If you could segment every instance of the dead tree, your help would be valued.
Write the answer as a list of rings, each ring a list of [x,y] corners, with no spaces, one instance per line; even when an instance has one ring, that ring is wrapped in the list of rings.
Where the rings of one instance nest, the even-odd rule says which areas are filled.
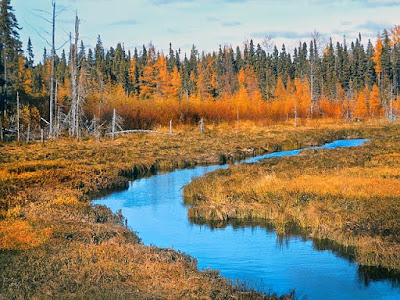
[[[53,0],[52,3],[52,9],[53,7],[52,14],[52,40],[51,61],[51,80],[50,84],[49,115],[49,124],[50,122],[49,129],[49,136],[53,138],[53,116],[54,110],[53,106],[54,102],[54,93],[55,71],[55,40],[55,17],[56,5],[55,0]]]
[[[2,142],[4,138],[3,137],[3,128],[2,121],[2,117],[0,114],[0,139]]]
[[[76,137],[79,138],[80,130],[80,124],[83,114],[83,109],[81,109],[82,105],[84,104],[86,93],[86,75],[84,67],[82,66],[79,73],[79,77],[77,89],[78,95],[77,94],[76,111],[76,123],[75,127],[76,131]]]
[[[205,119],[201,118],[200,123],[200,131],[202,135],[204,132],[204,120]]]
[[[111,125],[110,131],[111,131],[112,140],[114,140],[117,133],[123,133],[122,125],[123,121],[122,117],[120,117],[117,113],[115,107],[113,110],[113,115],[112,120],[110,125]]]
[[[79,36],[79,19],[76,14],[75,25],[75,35],[74,44],[71,44],[71,69],[72,85],[71,83],[72,91],[72,100],[70,112],[70,135],[75,136],[77,133],[77,115],[78,93],[78,55],[77,51]]]
[[[393,122],[393,95],[392,84],[390,84],[389,101],[389,122]]]
[[[28,143],[30,139],[30,119],[28,120],[27,131],[26,142]]]
[[[85,126],[85,130],[89,135],[93,135],[98,142],[100,140],[101,132],[102,129],[105,123],[101,124],[100,123],[99,117],[98,119],[97,116],[94,116],[92,120],[89,122],[90,121],[86,121],[83,125]]]
[[[112,126],[112,140],[116,139],[115,138],[116,120],[116,110],[114,107],[113,111]]]
[[[20,107],[19,98],[19,94],[17,91],[17,140],[19,143],[20,139]]]

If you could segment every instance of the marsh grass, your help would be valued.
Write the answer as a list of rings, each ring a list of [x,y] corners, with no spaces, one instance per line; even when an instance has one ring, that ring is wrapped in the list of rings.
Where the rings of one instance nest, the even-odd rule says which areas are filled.
[[[264,219],[274,224],[278,234],[284,234],[296,225],[308,236],[319,239],[330,239],[345,247],[355,248],[355,258],[361,264],[367,266],[376,266],[400,270],[400,151],[399,124],[372,129],[362,129],[354,135],[371,138],[371,142],[361,147],[330,150],[313,150],[305,151],[295,157],[272,158],[255,164],[234,166],[226,170],[219,170],[195,180],[184,188],[185,203],[190,206],[189,217],[196,222],[216,222],[221,221],[226,224],[234,220],[251,220]]]
[[[213,271],[198,272],[195,259],[175,251],[144,246],[134,232],[124,227],[124,218],[120,213],[113,214],[107,208],[91,204],[89,200],[95,195],[105,191],[126,187],[129,180],[159,172],[205,164],[228,163],[246,157],[280,149],[293,149],[303,146],[319,145],[339,138],[364,136],[362,127],[378,128],[382,125],[369,125],[306,124],[302,127],[295,128],[284,125],[266,127],[242,121],[234,127],[227,124],[211,125],[206,128],[205,134],[201,135],[197,128],[183,127],[175,129],[176,135],[172,136],[147,135],[141,134],[119,137],[114,141],[106,140],[96,141],[92,140],[80,141],[65,139],[29,144],[0,144],[0,269],[0,296],[19,299],[40,298],[84,298],[99,299],[154,298],[184,299],[203,298],[224,299],[229,297],[251,299],[277,299],[277,295],[265,295],[233,285]],[[206,190],[216,196],[225,191],[220,187],[213,191],[207,183]],[[243,208],[243,217],[247,216],[248,202]],[[398,175],[389,171],[384,174],[390,177]],[[288,300],[293,294],[281,297]],[[230,204],[223,209],[230,209]]]

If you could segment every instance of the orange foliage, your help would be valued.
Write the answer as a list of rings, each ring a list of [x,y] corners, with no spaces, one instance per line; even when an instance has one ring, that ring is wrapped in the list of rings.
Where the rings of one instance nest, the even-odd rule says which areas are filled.
[[[379,90],[376,84],[375,85],[374,83],[373,88],[370,94],[369,105],[370,109],[370,113],[371,117],[376,117],[380,116],[381,112],[381,106],[380,99]]]
[[[400,25],[396,25],[392,30],[391,28],[391,35],[393,44],[397,44],[400,43]]]
[[[378,35],[376,45],[373,52],[373,58],[372,58],[375,63],[375,69],[376,73],[380,74],[382,71],[381,57],[383,49],[383,43],[381,38],[379,34]]]
[[[252,67],[246,66],[240,70],[232,85],[232,89],[218,90],[217,75],[212,57],[199,61],[196,70],[190,71],[190,91],[182,95],[182,80],[180,70],[175,66],[169,71],[166,58],[163,54],[156,55],[154,47],[150,47],[147,57],[147,63],[143,70],[137,70],[137,63],[134,58],[130,62],[128,75],[132,84],[136,84],[138,78],[140,95],[128,95],[121,84],[113,84],[109,77],[104,85],[94,81],[88,85],[92,87],[85,96],[85,112],[88,117],[99,116],[106,121],[111,119],[112,112],[114,108],[124,120],[123,127],[127,129],[148,129],[157,124],[168,124],[171,119],[175,122],[188,123],[196,123],[201,117],[211,122],[230,121],[236,120],[238,109],[240,119],[282,121],[292,118],[310,118],[311,96],[309,80],[297,78],[293,80],[287,77],[285,86],[283,78],[278,76],[273,99],[264,100],[260,91],[256,72]],[[318,112],[312,117],[345,118],[353,112],[354,117],[360,118],[380,116],[381,111],[378,88],[375,84],[370,96],[367,89],[358,94],[354,94],[349,100],[340,83],[336,83],[336,96],[333,100],[322,96],[315,104]],[[58,94],[60,103],[67,107],[70,97],[70,79],[66,78],[65,83],[59,86]],[[373,54],[377,72],[381,70],[382,39],[379,37]]]
[[[38,246],[44,242],[49,239],[52,233],[52,229],[49,228],[39,229],[34,228],[31,224],[24,220],[6,219],[8,220],[0,221],[0,249],[27,249]]]
[[[367,87],[364,90],[359,93],[355,104],[354,115],[354,117],[359,118],[363,118],[368,116],[367,95],[368,97],[369,91]]]

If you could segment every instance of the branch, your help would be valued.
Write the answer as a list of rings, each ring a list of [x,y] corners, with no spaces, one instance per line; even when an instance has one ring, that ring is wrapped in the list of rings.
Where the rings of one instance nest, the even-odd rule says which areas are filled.
[[[31,11],[31,15],[32,14],[37,17],[38,17],[47,22],[51,24],[52,24],[52,22],[44,17],[38,14],[36,14]],[[45,12],[44,10],[43,12]]]
[[[24,20],[28,26],[32,28],[39,36],[40,37],[51,47],[52,47],[52,46],[45,37],[43,37],[41,33],[34,27],[31,25],[30,24],[30,23],[25,20]]]

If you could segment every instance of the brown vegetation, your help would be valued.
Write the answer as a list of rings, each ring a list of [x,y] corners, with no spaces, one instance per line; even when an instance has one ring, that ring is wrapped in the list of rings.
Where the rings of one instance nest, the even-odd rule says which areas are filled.
[[[107,208],[91,205],[88,201],[93,195],[107,189],[125,187],[129,179],[152,173],[203,164],[215,164],[237,159],[270,149],[275,149],[284,144],[288,147],[297,147],[297,140],[292,140],[290,132],[283,125],[269,128],[242,123],[233,130],[230,125],[208,126],[202,136],[197,128],[184,127],[177,129],[174,136],[140,134],[120,137],[116,141],[103,140],[98,142],[93,140],[80,141],[68,140],[48,141],[44,144],[0,144],[0,265],[2,270],[0,278],[0,294],[12,298],[69,298],[74,297],[111,298],[223,298],[229,295],[239,298],[252,295],[256,298],[263,295],[240,290],[229,284],[214,272],[199,272],[193,259],[174,251],[152,248],[141,245],[136,235],[123,227],[123,218],[119,215],[113,215]],[[309,127],[295,129],[294,133],[313,144],[322,143],[314,138],[333,139],[334,129],[318,134]]]
[[[308,150],[296,157],[274,158],[250,165],[241,165],[217,171],[195,180],[185,188],[185,202],[190,205],[189,215],[195,222],[212,222],[221,226],[233,221],[267,220],[273,223],[280,234],[288,233],[295,227],[310,237],[321,239],[330,239],[345,247],[354,248],[357,261],[363,265],[384,267],[398,270],[400,265],[400,229],[398,221],[400,220],[400,153],[399,124],[380,128],[367,128],[358,130],[358,136],[373,138],[371,142],[362,147],[331,150]]]
[[[0,227],[0,294],[12,298],[84,298],[88,296],[92,298],[205,298],[259,298],[264,296],[231,286],[213,271],[199,272],[193,259],[174,251],[143,246],[136,235],[123,226],[124,222],[121,215],[113,215],[107,208],[90,205],[89,199],[104,190],[125,187],[129,180],[138,176],[201,164],[213,164],[231,161],[258,153],[322,144],[339,138],[363,136],[360,124],[322,124],[314,123],[296,128],[283,125],[268,127],[241,122],[235,127],[228,125],[208,126],[203,136],[197,128],[185,127],[177,129],[174,136],[140,134],[120,137],[116,140],[86,141],[65,140],[49,141],[44,144],[0,144],[0,206],[1,210]]]

